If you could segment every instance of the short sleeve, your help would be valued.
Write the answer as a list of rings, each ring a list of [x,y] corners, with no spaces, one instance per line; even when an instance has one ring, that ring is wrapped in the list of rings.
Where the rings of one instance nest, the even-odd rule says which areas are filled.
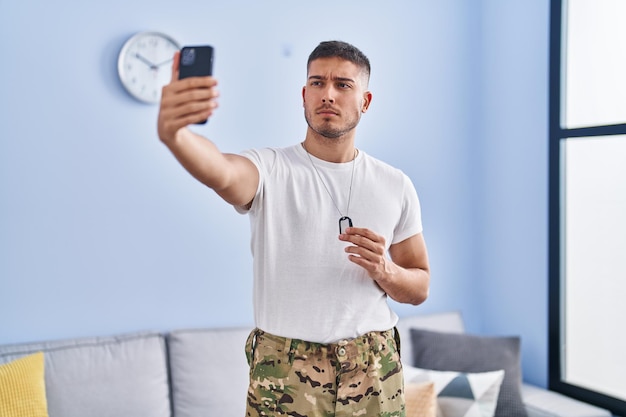
[[[264,181],[272,170],[275,164],[276,158],[276,151],[270,148],[258,149],[260,150],[252,149],[241,152],[241,155],[249,159],[256,167],[259,173],[259,183],[254,197],[252,206],[250,208],[242,206],[235,206],[236,211],[241,214],[246,214],[258,207],[263,197],[263,193],[262,193]]]
[[[403,174],[403,194],[402,211],[401,216],[394,230],[394,236],[391,243],[394,244],[399,243],[423,231],[421,215],[421,208],[418,195],[412,182],[406,174]]]

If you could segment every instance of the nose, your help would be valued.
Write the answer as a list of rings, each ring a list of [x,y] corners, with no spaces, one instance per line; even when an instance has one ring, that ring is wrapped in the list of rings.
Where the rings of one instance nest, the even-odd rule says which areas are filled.
[[[328,103],[332,104],[335,102],[333,90],[332,86],[329,86],[329,87],[325,89],[323,94],[322,97],[322,102],[324,103]]]

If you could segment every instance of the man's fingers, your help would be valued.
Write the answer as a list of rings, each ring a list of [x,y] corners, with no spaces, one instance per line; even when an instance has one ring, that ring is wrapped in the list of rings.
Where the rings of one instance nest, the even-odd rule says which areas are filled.
[[[349,227],[345,232],[346,234],[363,236],[364,237],[375,242],[384,242],[384,238],[381,236],[366,228],[353,227]]]
[[[207,105],[216,105],[216,100],[219,96],[219,91],[215,88],[189,88],[188,84],[180,82],[178,83],[169,85],[164,87],[163,94],[163,99],[167,106],[178,106],[182,104],[196,102],[203,102]],[[189,82],[193,82],[190,78]]]
[[[366,228],[349,227],[340,237],[340,240],[350,242],[359,247],[361,247],[378,254],[384,253],[385,247],[385,238],[382,236],[377,234]]]
[[[175,125],[179,125],[184,126],[188,124],[199,122],[212,115],[213,111],[218,107],[218,103],[215,101],[183,101],[175,105],[169,107],[163,111],[163,115],[164,119],[173,121]]]
[[[181,80],[177,80],[163,87],[166,94],[173,96],[180,95],[180,98],[185,99],[210,99],[219,97],[219,92],[216,87],[218,83],[216,78],[211,77],[191,77]],[[187,94],[192,92],[193,96],[185,96],[182,94]]]

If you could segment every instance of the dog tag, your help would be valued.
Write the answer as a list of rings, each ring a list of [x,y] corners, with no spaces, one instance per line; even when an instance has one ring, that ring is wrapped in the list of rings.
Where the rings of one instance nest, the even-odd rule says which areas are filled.
[[[351,218],[347,216],[346,216],[339,218],[339,226],[340,234],[342,234],[344,233],[346,228],[348,227],[352,227],[353,226]]]

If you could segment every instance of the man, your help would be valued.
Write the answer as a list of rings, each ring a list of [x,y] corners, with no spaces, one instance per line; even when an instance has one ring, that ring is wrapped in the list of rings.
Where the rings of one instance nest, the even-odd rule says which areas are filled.
[[[403,382],[397,335],[394,329],[398,317],[387,304],[387,295],[400,303],[420,304],[427,298],[429,286],[429,264],[422,228],[419,201],[411,181],[400,171],[355,148],[355,134],[361,115],[367,111],[373,95],[368,89],[370,65],[366,56],[352,45],[337,41],[321,42],[310,55],[307,68],[307,81],[302,90],[304,113],[308,126],[304,141],[288,148],[251,150],[239,155],[221,153],[214,143],[190,131],[185,126],[209,118],[217,107],[217,80],[211,76],[177,80],[179,56],[174,59],[172,82],[163,89],[158,128],[160,138],[188,171],[242,213],[249,213],[252,229],[255,322],[257,327],[249,337],[246,348],[251,369],[246,416],[404,416]]]

